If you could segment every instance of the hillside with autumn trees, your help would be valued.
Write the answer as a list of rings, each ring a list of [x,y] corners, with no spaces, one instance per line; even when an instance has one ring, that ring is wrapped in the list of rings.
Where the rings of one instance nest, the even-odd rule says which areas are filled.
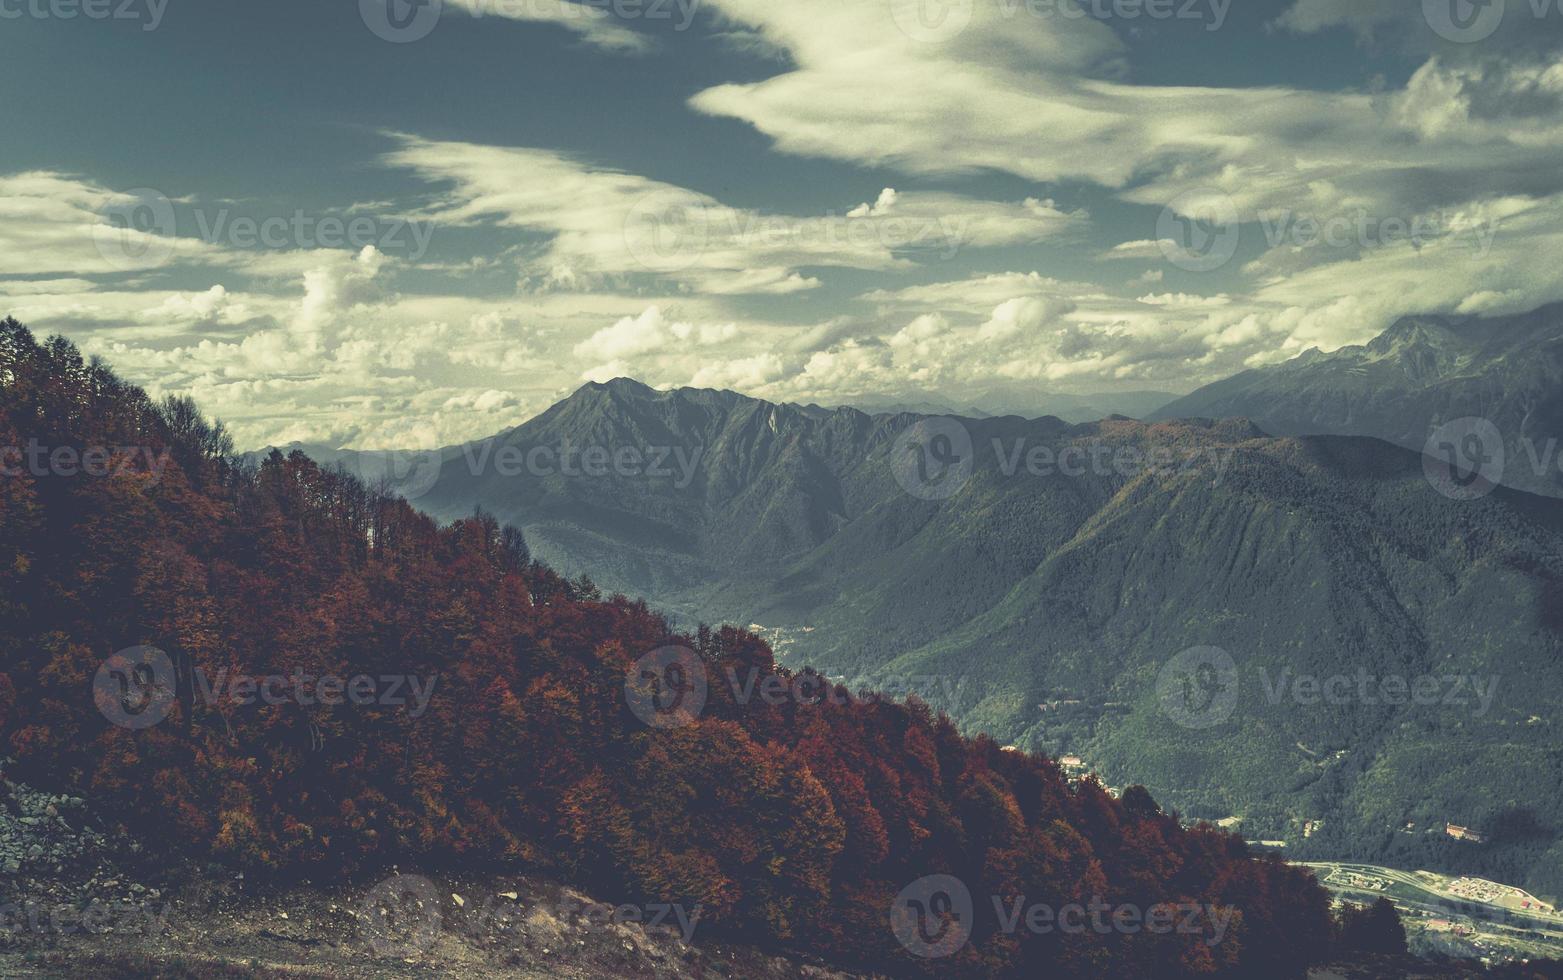
[[[532,563],[521,535],[480,514],[442,527],[401,500],[296,454],[240,465],[225,434],[186,400],[156,402],[59,338],[42,343],[10,319],[0,325],[0,447],[106,447],[107,475],[40,473],[16,466],[0,479],[0,752],[29,783],[88,794],[152,850],[218,862],[259,877],[372,876],[390,866],[534,868],[626,900],[697,902],[713,935],[905,976],[1286,977],[1327,955],[1338,933],[1324,893],[1308,872],[1250,854],[1241,839],[1207,826],[1188,828],[1135,787],[1116,800],[1093,780],[1069,781],[1054,761],[967,737],[922,705],[868,697],[748,699],[718,677],[803,681],[779,669],[761,639],[730,627],[677,636],[654,610]],[[94,675],[113,653],[142,644],[160,647],[189,675],[405,675],[439,679],[425,714],[385,704],[245,704],[225,696],[198,698],[182,684],[168,718],[140,731],[111,724],[94,700]],[[984,909],[1023,896],[1028,903],[1199,906],[1205,919],[1169,934],[1005,932]],[[890,910],[904,887],[929,874],[955,875],[977,898],[969,943],[944,960],[910,956],[890,926]],[[647,726],[626,703],[626,676],[643,655],[671,644],[691,648],[713,680],[703,712],[677,727]]]

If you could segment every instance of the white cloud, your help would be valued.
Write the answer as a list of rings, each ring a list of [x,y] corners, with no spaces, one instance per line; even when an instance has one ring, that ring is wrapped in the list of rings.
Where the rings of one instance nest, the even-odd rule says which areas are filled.
[[[1298,0],[1275,21],[1277,27],[1301,34],[1312,34],[1336,27],[1345,27],[1364,37],[1371,37],[1376,29],[1386,24],[1409,21],[1420,13],[1416,5],[1402,0]]]
[[[1103,254],[1102,258],[1113,259],[1160,260],[1179,251],[1179,245],[1171,240],[1136,240],[1118,244]]]
[[[930,307],[972,313],[984,312],[1009,299],[1024,296],[1052,296],[1081,297],[1100,292],[1100,288],[1092,284],[1063,281],[1036,273],[1005,272],[979,275],[966,279],[931,283],[891,290],[875,290],[864,295],[863,299],[888,309],[899,310]]]
[[[495,17],[521,22],[547,24],[562,27],[578,35],[587,44],[610,51],[624,53],[643,53],[653,48],[651,39],[628,28],[617,21],[612,13],[595,5],[564,0],[445,0],[451,8],[475,18]]]
[[[1060,298],[1028,296],[1008,300],[998,306],[988,320],[978,331],[978,339],[985,341],[1009,340],[1022,332],[1035,331],[1052,322],[1060,315],[1073,310],[1073,304]]]
[[[898,197],[897,192],[892,188],[887,188],[882,191],[875,204],[863,204],[848,212],[848,218],[877,217],[886,215],[892,210]]]
[[[768,352],[702,366],[689,378],[688,385],[692,387],[725,389],[747,391],[761,391],[779,381],[787,372],[787,367],[782,357],[776,353]]]
[[[42,170],[0,177],[0,275],[120,275],[157,269],[173,258],[185,260],[216,259],[215,249],[194,239],[168,236],[149,210],[145,224],[134,223],[139,197],[115,191],[70,175]]]
[[[1495,54],[1510,56],[1554,49],[1563,33],[1563,20],[1552,5],[1544,0],[1442,0],[1436,5],[1413,0],[1294,0],[1293,4],[1271,24],[1274,29],[1299,35],[1312,35],[1338,28],[1350,31],[1362,42],[1376,49],[1389,40],[1415,51],[1433,51],[1477,61],[1489,59]],[[1467,16],[1477,37],[1476,43],[1464,43],[1438,33],[1430,17],[1440,18],[1440,28],[1461,31]],[[1444,5],[1459,2],[1460,8]]]
[[[1041,182],[1080,181],[1103,185],[1132,202],[1159,206],[1198,188],[1227,193],[1247,219],[1268,206],[1330,214],[1360,206],[1388,215],[1463,204],[1526,182],[1535,193],[1563,190],[1563,176],[1553,164],[1563,140],[1563,107],[1545,104],[1520,117],[1496,90],[1546,89],[1551,84],[1486,60],[1458,68],[1432,61],[1405,92],[1378,95],[1279,88],[1172,87],[1128,84],[1113,80],[1122,49],[1109,26],[1088,18],[1040,17],[1000,0],[976,0],[972,24],[942,43],[912,40],[895,22],[891,5],[830,0],[711,0],[724,14],[789,52],[791,66],[766,80],[708,88],[691,99],[698,110],[748,122],[787,152],[892,167],[916,174],[951,174],[991,168]],[[1321,29],[1345,8],[1310,3],[1287,16],[1293,26]],[[1557,58],[1538,58],[1531,74],[1550,78]]]
[[[739,332],[733,323],[698,325],[671,321],[658,306],[653,305],[636,317],[624,317],[611,326],[598,331],[575,347],[575,353],[579,357],[614,361],[668,349],[676,346],[691,347],[710,346],[734,339]]]
[[[912,268],[917,260],[947,259],[964,249],[1027,244],[1080,232],[1088,221],[1084,213],[1063,211],[1049,201],[989,202],[947,193],[885,191],[874,206],[844,208],[841,213],[809,216],[770,214],[729,207],[709,196],[660,181],[586,164],[552,151],[441,142],[401,136],[401,148],[389,154],[386,161],[446,186],[428,216],[448,224],[488,224],[544,236],[547,245],[533,273],[541,279],[567,267],[572,275],[648,277],[679,283],[694,291],[717,295],[790,293],[819,286],[803,269],[828,267],[886,271]]]
[[[1097,21],[1000,15],[996,0],[981,0],[969,29],[940,43],[912,40],[883,2],[712,0],[731,28],[784,55],[772,78],[708,89],[693,98],[696,109],[746,121],[786,151],[873,166],[873,177],[843,181],[815,214],[774,213],[558,152],[401,137],[384,162],[414,175],[425,204],[385,204],[474,233],[476,252],[411,263],[368,249],[239,250],[112,219],[138,198],[74,176],[42,171],[0,178],[0,290],[9,311],[40,328],[65,330],[157,393],[188,392],[233,425],[243,444],[307,437],[362,447],[445,444],[486,435],[527,418],[588,379],[630,375],[659,386],[733,387],[762,397],[828,403],[922,392],[956,403],[993,382],[1081,391],[1121,385],[1182,389],[1304,350],[1364,341],[1404,312],[1508,312],[1563,298],[1555,257],[1563,253],[1563,60],[1534,56],[1484,59],[1438,50],[1401,86],[1380,92],[1146,86],[1126,82],[1124,46]],[[1167,264],[1154,217],[1162,204],[1195,187],[1227,194],[1243,219],[1246,262],[1205,278]],[[1264,238],[1277,212],[1296,222],[1344,217],[1433,221],[1433,231],[1415,240],[1355,232],[1343,243]],[[1403,30],[1383,3],[1299,0],[1276,27],[1292,32]],[[646,39],[614,21],[539,3],[508,19],[560,23],[597,47],[642,50]],[[986,169],[1065,187],[1028,188],[1001,202],[954,192]],[[1058,201],[1101,200],[1101,189],[1141,208],[1096,209],[1144,222],[1095,237],[1085,209]],[[975,249],[1008,248],[999,261],[1044,271],[997,271]]]

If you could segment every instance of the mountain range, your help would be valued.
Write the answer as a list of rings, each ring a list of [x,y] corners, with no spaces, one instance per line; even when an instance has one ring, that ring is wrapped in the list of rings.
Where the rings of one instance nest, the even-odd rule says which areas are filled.
[[[1556,309],[1499,321],[1408,318],[1370,344],[1242,375],[1175,402],[1149,421],[938,417],[776,404],[721,390],[656,390],[629,379],[589,384],[533,420],[486,440],[410,459],[373,454],[349,462],[367,476],[390,469],[419,508],[448,521],[481,509],[523,529],[534,556],[605,591],[643,597],[688,623],[728,621],[762,627],[786,665],[815,667],[857,686],[915,693],[965,726],[1021,748],[1073,756],[1114,784],[1137,782],[1192,816],[1237,819],[1251,837],[1286,841],[1296,852],[1467,864],[1553,894],[1563,892],[1563,757],[1557,736],[1563,591],[1563,502],[1504,486],[1474,500],[1449,498],[1429,482],[1420,449],[1430,423],[1482,412],[1503,430],[1535,436],[1556,430]],[[1474,849],[1444,837],[1445,823],[1484,828],[1489,842]]]
[[[1470,417],[1488,422],[1495,446],[1485,447],[1494,456],[1502,442],[1502,482],[1539,493],[1563,497],[1563,455],[1557,451],[1563,439],[1563,303],[1514,316],[1492,317],[1407,316],[1366,345],[1345,347],[1328,354],[1315,349],[1280,365],[1247,371],[1198,390],[1148,414],[1151,419],[1242,416],[1274,435],[1340,434],[1373,436],[1421,452],[1440,426]]]
[[[988,385],[970,392],[956,405],[935,397],[892,400],[861,399],[846,405],[871,414],[894,414],[947,415],[968,418],[983,418],[1005,415],[1016,415],[1028,418],[1051,416],[1075,423],[1095,421],[1115,414],[1138,418],[1145,417],[1177,399],[1176,395],[1158,391],[1133,391],[1078,394],[1038,391],[1033,384],[1012,382]]]
[[[184,398],[156,401],[59,337],[40,343],[17,321],[0,322],[0,763],[0,908],[33,926],[8,930],[3,947],[30,953],[22,973],[80,977],[429,975],[672,976],[675,961],[704,976],[827,976],[826,963],[880,976],[967,979],[1002,977],[1298,978],[1337,955],[1404,954],[1408,941],[1392,907],[1335,912],[1313,871],[1258,855],[1227,831],[1185,824],[1138,785],[1110,795],[1097,781],[1071,779],[1055,760],[963,734],[924,705],[861,696],[812,674],[779,669],[762,638],[740,628],[680,630],[645,605],[561,577],[530,555],[520,534],[486,514],[439,524],[398,498],[299,454],[235,461],[227,433]],[[624,384],[594,388],[551,422],[606,426],[637,407],[647,435],[671,418],[759,442],[718,447],[669,485],[717,497],[747,476],[729,463],[787,456],[794,423],[721,394],[691,401]],[[250,955],[287,961],[287,969],[225,967],[190,955],[235,922]],[[130,925],[155,907],[96,917],[106,898],[130,894],[155,902],[159,927]],[[560,463],[587,483],[606,465],[590,446]],[[678,931],[683,948],[658,948],[628,924]],[[535,873],[558,881],[557,904],[516,879]],[[826,413],[819,427],[854,427],[864,415]],[[52,960],[63,945],[113,958]],[[300,963],[300,948],[336,962]],[[496,470],[513,455],[492,445]]]

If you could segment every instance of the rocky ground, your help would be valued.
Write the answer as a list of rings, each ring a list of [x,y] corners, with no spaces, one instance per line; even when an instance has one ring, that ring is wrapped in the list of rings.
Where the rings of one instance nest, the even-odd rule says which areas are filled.
[[[173,897],[166,918],[146,917],[139,928],[126,922],[112,933],[86,931],[25,934],[0,956],[0,976],[66,978],[215,977],[373,978],[377,977],[534,978],[684,980],[723,978],[843,978],[849,975],[743,948],[686,941],[680,928],[626,921],[582,894],[549,881],[523,877],[485,880],[417,877],[428,899],[409,894],[393,899],[373,889],[300,887],[261,897],[227,897],[204,901]]]
[[[0,776],[0,977],[84,980],[136,978],[354,978],[405,977],[708,980],[715,978],[843,978],[849,975],[751,949],[703,941],[696,908],[612,906],[543,877],[394,874],[382,880],[349,884],[308,882],[286,889],[258,887],[231,869],[154,861],[139,842],[116,838],[94,819],[86,800],[43,793]]]
[[[161,889],[144,883],[149,875],[160,878],[139,842],[112,838],[93,821],[85,801],[78,797],[41,792],[5,778],[6,760],[0,759],[0,951],[19,949],[42,937],[89,932],[106,936],[145,930],[167,904]]]

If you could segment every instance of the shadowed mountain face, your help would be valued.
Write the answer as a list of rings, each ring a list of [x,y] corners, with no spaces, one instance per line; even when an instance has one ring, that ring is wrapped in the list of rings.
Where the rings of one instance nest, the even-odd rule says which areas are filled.
[[[536,419],[488,441],[445,452],[438,479],[416,504],[444,519],[470,513],[475,505],[523,528],[535,554],[549,564],[694,618],[776,626],[780,656],[884,689],[909,690],[1006,743],[1081,756],[1114,784],[1138,781],[1195,816],[1245,816],[1250,835],[1363,854],[1410,845],[1393,833],[1404,826],[1497,825],[1517,814],[1535,814],[1547,831],[1512,844],[1515,881],[1563,883],[1563,847],[1553,845],[1563,771],[1558,739],[1560,598],[1563,594],[1563,503],[1503,488],[1477,500],[1451,500],[1427,481],[1422,456],[1372,439],[1334,436],[1272,438],[1247,421],[1138,423],[1124,418],[1073,426],[1055,419],[932,419],[777,405],[715,390],[658,392],[632,381],[588,386]],[[1302,842],[1303,822],[1323,819],[1324,827]],[[1417,362],[1436,372],[1440,354],[1429,349]]]
[[[1482,447],[1491,455],[1502,443],[1504,483],[1534,492],[1563,497],[1563,323],[1563,304],[1520,315],[1490,319],[1421,316],[1405,318],[1367,345],[1348,347],[1327,355],[1314,350],[1279,366],[1249,371],[1201,389],[1156,411],[1151,419],[1248,416],[1268,432],[1285,435],[1330,433],[1374,436],[1421,452],[1441,425],[1468,417],[1491,422],[1494,446]]]

